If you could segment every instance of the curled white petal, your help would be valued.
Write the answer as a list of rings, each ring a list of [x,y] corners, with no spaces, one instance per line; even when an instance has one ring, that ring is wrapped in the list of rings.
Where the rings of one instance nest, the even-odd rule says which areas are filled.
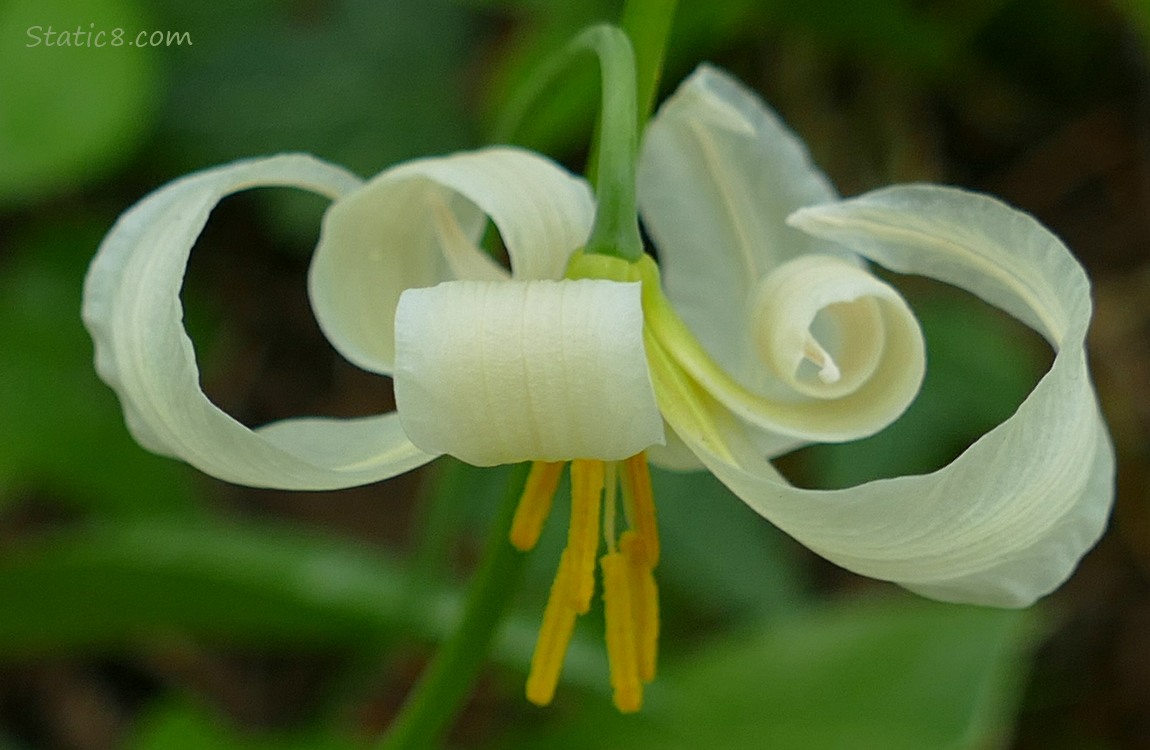
[[[390,375],[396,358],[392,324],[400,295],[405,289],[431,286],[450,279],[496,280],[509,278],[507,272],[477,246],[489,216],[498,229],[509,254],[514,279],[560,279],[571,253],[586,242],[595,209],[588,185],[545,158],[517,148],[494,147],[473,152],[410,161],[387,170],[333,204],[325,215],[322,234],[310,271],[309,286],[313,309],[325,334],[342,355],[366,370]]]
[[[179,296],[189,254],[213,207],[227,194],[259,186],[301,187],[334,199],[359,186],[360,180],[346,171],[305,155],[283,155],[239,162],[187,176],[153,192],[121,216],[100,247],[85,280],[83,318],[95,344],[97,372],[119,395],[129,429],[141,444],[155,452],[185,460],[210,475],[241,484],[292,489],[322,489],[364,484],[400,474],[433,458],[407,441],[394,414],[348,420],[312,418],[286,420],[252,431],[213,405],[201,390],[193,346],[182,325],[182,307]]]
[[[816,254],[786,261],[762,281],[746,315],[755,325],[749,347],[761,357],[759,368],[775,372],[773,385],[764,393],[752,392],[709,357],[662,294],[648,293],[648,325],[664,350],[708,395],[743,421],[761,455],[774,457],[809,441],[840,442],[872,435],[896,419],[916,395],[925,370],[924,346],[917,321],[899,294],[863,269],[835,257]],[[654,265],[640,262],[646,284],[653,288],[659,285]]]
[[[910,186],[886,189],[851,200],[798,211],[792,222],[806,231],[839,242],[896,271],[932,276],[972,291],[1037,328],[1056,350],[1053,364],[1013,416],[983,436],[951,464],[931,474],[880,480],[837,492],[793,489],[756,453],[729,415],[708,402],[694,414],[659,395],[668,421],[716,475],[752,507],[813,550],[857,573],[896,582],[919,593],[944,600],[1003,606],[1025,606],[1059,586],[1103,531],[1113,499],[1113,451],[1095,399],[1086,362],[1085,337],[1091,313],[1088,279],[1062,242],[1030,217],[987,197],[939,187]],[[674,390],[674,377],[656,369],[656,383]]]
[[[850,251],[789,227],[784,219],[797,208],[833,201],[837,196],[825,176],[817,169],[800,139],[752,92],[724,72],[704,64],[684,82],[647,127],[638,172],[639,202],[645,223],[658,248],[663,287],[676,313],[703,348],[682,361],[702,385],[745,420],[761,453],[776,456],[812,441],[840,441],[861,438],[883,428],[902,412],[917,386],[922,364],[915,365],[917,335],[911,335],[898,303],[859,302],[853,310],[825,309],[819,317],[818,328],[854,313],[882,317],[901,332],[885,350],[862,335],[875,329],[856,321],[849,344],[860,352],[885,352],[881,361],[892,367],[877,377],[864,377],[865,363],[853,362],[853,378],[843,379],[839,362],[819,351],[818,338],[801,342],[810,362],[819,358],[822,387],[803,387],[806,377],[795,378],[792,366],[779,367],[779,342],[764,341],[763,333],[774,326],[763,324],[762,290],[778,267],[801,256],[839,257],[844,265],[863,265]],[[893,370],[901,360],[909,367]],[[760,356],[765,343],[770,356]]]
[[[644,353],[640,284],[597,280],[490,283],[462,281],[445,282],[433,288],[406,290],[400,299],[395,322],[396,348],[395,395],[405,431],[424,451],[450,454],[474,465],[485,466],[529,460],[624,459],[663,441],[663,422],[657,408]]]
[[[807,255],[783,263],[759,283],[754,302],[754,336],[761,357],[781,382],[801,395],[821,399],[837,399],[865,390],[857,400],[864,404],[867,418],[884,425],[903,411],[918,392],[925,369],[924,347],[918,322],[898,292],[855,264],[831,256]],[[874,408],[881,402],[885,410]]]
[[[703,64],[665,102],[646,129],[637,176],[639,204],[646,227],[658,248],[664,287],[674,307],[711,356],[740,383],[758,393],[769,375],[755,354],[748,308],[758,282],[778,265],[794,257],[812,253],[850,255],[786,225],[784,218],[799,207],[833,201],[837,196],[827,179],[812,162],[804,144],[757,96],[723,71]]]

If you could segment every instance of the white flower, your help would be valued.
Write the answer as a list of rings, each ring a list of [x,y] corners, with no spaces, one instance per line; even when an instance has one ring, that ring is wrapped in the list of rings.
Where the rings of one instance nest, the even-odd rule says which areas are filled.
[[[600,541],[616,705],[634,711],[653,672],[658,615],[653,576],[659,552],[645,456],[670,468],[706,467],[760,514],[818,553],[851,570],[943,600],[1022,607],[1059,586],[1103,531],[1112,499],[1113,455],[1089,379],[1083,342],[1091,313],[1088,279],[1062,243],[1031,218],[988,197],[941,187],[905,185],[839,201],[800,143],[756,97],[720,71],[703,67],[684,83],[648,127],[639,166],[639,202],[662,265],[579,254],[593,221],[594,203],[585,183],[535,154],[507,147],[400,164],[367,182],[308,156],[286,155],[237,163],[184,177],[151,194],[122,216],[101,246],[85,283],[84,318],[95,342],[97,370],[120,397],[128,426],[140,444],[234,483],[294,489],[340,488],[390,478],[446,452],[478,465],[536,460],[511,536],[523,550],[534,545],[565,461],[572,462],[572,524],[527,686],[532,701],[550,701],[575,617],[589,608]],[[333,198],[308,278],[311,302],[325,335],[350,362],[395,379],[398,412],[358,419],[299,418],[249,430],[211,404],[201,391],[192,346],[183,328],[179,292],[190,249],[213,207],[224,195],[259,185],[299,186]],[[863,257],[898,272],[930,276],[971,291],[1039,331],[1056,351],[1054,364],[1015,413],[942,470],[827,492],[792,488],[767,460],[806,442],[847,440],[871,434],[893,421],[917,393],[925,364],[918,324],[900,295],[866,271]],[[510,273],[477,246],[490,218],[510,256]],[[616,505],[622,506],[627,531],[616,530]]]

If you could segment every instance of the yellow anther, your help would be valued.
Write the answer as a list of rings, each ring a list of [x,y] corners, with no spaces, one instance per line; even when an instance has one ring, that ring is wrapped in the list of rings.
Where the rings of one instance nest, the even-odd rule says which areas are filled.
[[[600,512],[605,470],[603,462],[594,460],[576,460],[571,463],[571,477],[572,493],[571,516],[566,552],[571,570],[571,593],[572,605],[577,613],[584,614],[589,610],[594,591],[594,572],[600,537]]]
[[[603,577],[607,652],[615,707],[622,712],[635,712],[641,708],[643,691],[636,648],[636,633],[628,565],[622,554],[617,552],[603,556],[600,561]]]
[[[548,516],[563,469],[564,462],[534,462],[532,466],[514,516],[509,535],[511,544],[521,551],[528,551],[536,545],[543,526]]]
[[[607,539],[607,554],[598,559],[602,570],[607,649],[614,703],[620,712],[636,712],[642,707],[644,684],[655,678],[659,633],[658,593],[653,572],[660,554],[650,476],[645,456],[641,453],[622,462],[622,476],[616,474],[616,465],[596,460],[571,461],[571,515],[568,537],[545,609],[526,686],[527,700],[545,706],[553,699],[577,617],[589,610],[595,587],[595,566],[602,534]],[[536,545],[562,471],[562,463],[534,463],[509,532],[513,544],[524,551]],[[622,486],[622,502],[629,528],[616,538],[616,488]]]
[[[651,479],[645,453],[640,453],[623,461],[623,495],[629,523],[643,540],[645,549],[649,557],[649,564],[652,569],[657,565],[660,551]]]
[[[632,531],[626,531],[620,540],[621,553],[626,563],[630,593],[636,655],[639,677],[644,682],[651,682],[656,674],[659,628],[658,591],[644,540]]]
[[[548,705],[553,698],[573,631],[577,614],[571,603],[570,591],[571,575],[568,556],[566,551],[561,558],[558,571],[552,585],[532,659],[525,689],[527,700],[540,706]]]

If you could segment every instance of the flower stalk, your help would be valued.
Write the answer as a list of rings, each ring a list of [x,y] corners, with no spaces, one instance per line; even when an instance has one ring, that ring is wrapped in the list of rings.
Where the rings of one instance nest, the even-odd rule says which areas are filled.
[[[507,543],[507,536],[526,476],[526,467],[522,466],[512,473],[507,493],[485,541],[481,565],[473,580],[458,630],[436,655],[421,677],[378,746],[378,750],[423,750],[436,746],[469,696],[475,680],[486,659],[490,644],[508,606],[515,597],[527,558]]]
[[[565,70],[585,52],[593,52],[599,60],[602,84],[601,114],[588,172],[595,174],[597,211],[585,252],[636,260],[644,253],[638,226],[638,213],[635,195],[639,108],[637,91],[635,58],[628,36],[618,27],[602,24],[588,27],[542,65],[510,104],[496,131],[496,141],[509,141],[535,100],[545,94]]]
[[[590,28],[578,36],[573,43],[593,50],[599,57],[602,81],[602,98],[597,159],[595,163],[597,214],[584,252],[619,257],[634,262],[643,255],[643,247],[638,225],[635,181],[638,144],[638,110],[634,53],[629,40],[623,31],[615,27],[603,25]]]

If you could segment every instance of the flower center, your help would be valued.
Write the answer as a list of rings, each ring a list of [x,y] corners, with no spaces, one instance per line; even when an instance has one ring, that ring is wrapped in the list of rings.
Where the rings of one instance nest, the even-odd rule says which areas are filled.
[[[622,712],[634,712],[641,708],[643,685],[654,679],[659,625],[657,588],[652,574],[660,556],[652,489],[645,453],[640,453],[619,462],[577,460],[570,462],[571,510],[568,537],[549,596],[526,684],[526,698],[537,705],[547,705],[552,700],[577,617],[589,611],[595,587],[595,568],[601,537],[608,551],[598,561],[602,576],[608,658],[615,706]],[[510,541],[518,549],[526,552],[535,546],[550,509],[565,464],[561,462],[535,462],[532,467],[511,526]],[[620,505],[628,528],[619,534],[617,520]]]

